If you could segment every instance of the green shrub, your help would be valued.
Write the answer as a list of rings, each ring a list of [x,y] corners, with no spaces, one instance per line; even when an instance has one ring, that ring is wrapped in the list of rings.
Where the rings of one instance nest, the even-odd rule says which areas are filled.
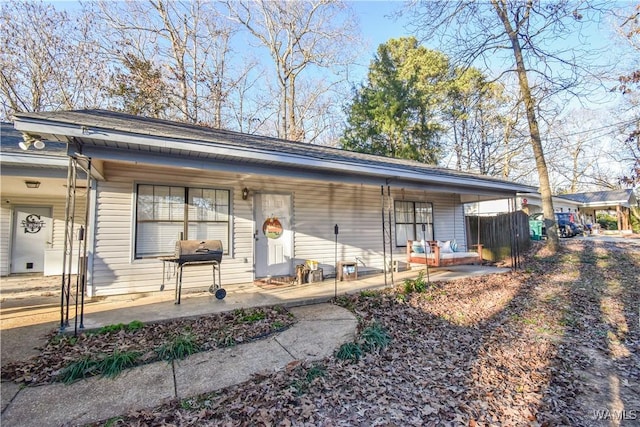
[[[427,283],[424,279],[424,272],[421,271],[415,279],[405,279],[403,283],[403,289],[405,294],[409,294],[415,292],[422,293],[427,290]]]
[[[222,339],[218,341],[218,345],[221,347],[232,347],[236,345],[237,343],[234,336],[230,334],[226,334]]]
[[[426,291],[427,287],[427,283],[424,279],[424,273],[421,271],[418,275],[418,276],[414,281],[414,288],[416,292],[422,293]]]
[[[601,227],[602,229],[607,230],[617,230],[618,224],[617,219],[614,215],[604,214],[598,214],[597,217],[597,222]]]
[[[308,383],[309,382],[310,383],[317,378],[324,377],[326,373],[326,370],[324,366],[316,364],[307,370],[305,377]]]
[[[334,302],[335,304],[353,312],[355,310],[354,306],[354,302],[353,299],[346,295],[341,295],[336,298]]]
[[[129,332],[133,332],[141,329],[144,327],[144,323],[140,321],[136,320],[133,321],[126,325],[126,330]]]
[[[107,325],[99,329],[96,333],[99,334],[103,334],[119,332],[119,331],[124,330],[131,332],[144,328],[144,323],[138,320],[134,320],[128,324],[121,323],[109,325]]]
[[[109,333],[118,332],[123,329],[125,328],[125,324],[121,323],[116,324],[108,325],[107,325],[100,328],[97,332],[97,334],[105,334]]]
[[[405,279],[403,283],[403,290],[404,294],[409,294],[414,292],[414,281],[410,279]]]
[[[105,427],[112,427],[116,425],[121,421],[123,420],[123,417],[119,416],[118,417],[114,417],[107,420],[105,424]]]
[[[640,233],[640,208],[638,207],[632,207],[631,209],[631,213],[629,218],[630,220],[630,224],[634,233]]]
[[[278,330],[283,328],[285,324],[279,321],[274,321],[271,326],[273,330]]]
[[[247,323],[254,323],[258,321],[266,318],[266,313],[263,311],[258,309],[250,311],[246,311],[245,309],[241,308],[236,310],[232,313],[242,322]]]
[[[246,323],[254,323],[258,321],[262,320],[266,318],[266,314],[264,311],[258,310],[253,310],[255,311],[246,314],[242,317],[242,321]]]
[[[363,298],[370,298],[375,297],[379,295],[379,293],[378,291],[368,290],[364,290],[360,292],[360,296]]]
[[[324,366],[320,365],[314,365],[307,370],[303,378],[299,378],[294,380],[291,384],[291,386],[295,392],[295,394],[299,396],[307,392],[312,382],[317,378],[324,377],[326,370]],[[295,369],[300,373],[303,368],[299,367]]]

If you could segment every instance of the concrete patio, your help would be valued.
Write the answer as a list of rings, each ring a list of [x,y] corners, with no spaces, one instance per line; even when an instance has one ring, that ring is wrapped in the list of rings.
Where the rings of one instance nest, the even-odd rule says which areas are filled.
[[[386,286],[383,274],[360,276],[358,280],[346,281],[336,281],[333,277],[320,282],[286,286],[273,286],[268,290],[251,283],[224,285],[227,295],[223,300],[218,300],[206,290],[208,286],[195,289],[183,288],[180,306],[174,303],[174,287],[168,286],[161,292],[100,297],[85,300],[84,328],[91,329],[114,323],[125,323],[135,320],[148,322],[220,312],[243,308],[275,305],[296,306],[328,301],[338,295],[393,286],[388,273]],[[0,278],[0,329],[4,332],[11,329],[44,324],[52,324],[54,328],[60,320],[60,278],[56,276],[44,277],[40,275],[18,275]],[[430,280],[435,281],[506,272],[510,269],[488,266],[464,265],[451,267],[429,269]],[[394,272],[394,284],[399,285],[407,278],[415,278],[421,272],[426,275],[425,268]],[[70,329],[74,329],[74,301],[72,297]]]

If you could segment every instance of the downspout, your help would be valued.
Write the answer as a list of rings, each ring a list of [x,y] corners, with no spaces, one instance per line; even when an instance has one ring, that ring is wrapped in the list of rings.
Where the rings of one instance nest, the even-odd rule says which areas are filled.
[[[477,196],[477,204],[478,208],[477,217],[478,218],[477,223],[477,245],[480,245],[481,243],[481,238],[480,233],[481,229],[480,224],[480,217],[481,219],[480,213],[479,200],[479,196]]]
[[[87,245],[87,269],[86,273],[87,277],[87,295],[90,299],[95,296],[95,287],[93,279],[94,258],[95,250],[95,235],[97,212],[97,189],[98,183],[96,179],[91,179],[86,201],[89,205],[87,220],[85,224],[87,230],[86,235],[87,241],[90,245]]]
[[[382,229],[383,251],[383,265],[384,279],[385,287],[388,286],[387,276],[386,253],[386,240],[385,213],[384,185],[381,185],[381,211],[382,223],[381,221]]]

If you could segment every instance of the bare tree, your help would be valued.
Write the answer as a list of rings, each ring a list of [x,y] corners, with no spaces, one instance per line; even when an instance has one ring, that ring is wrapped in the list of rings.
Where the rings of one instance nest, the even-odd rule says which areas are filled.
[[[93,16],[89,14],[79,14],[56,10],[52,4],[26,1],[2,2],[0,22],[0,88],[3,118],[7,118],[16,112],[82,108],[94,108],[103,105],[104,99],[102,95],[100,82],[104,79],[106,66],[97,58],[98,46],[91,36],[91,30],[94,26]]]
[[[604,188],[613,189],[621,188],[619,181],[619,164],[630,164],[619,155],[625,151],[620,149],[624,144],[620,137],[620,127],[631,122],[621,121],[617,115],[613,118],[601,111],[582,109],[576,109],[563,116],[547,123],[549,137],[545,145],[545,151],[549,162],[552,185],[555,194],[597,190]]]
[[[164,67],[161,73],[167,77],[167,83],[176,113],[174,118],[193,123],[201,123],[216,127],[224,126],[226,98],[236,82],[228,73],[230,58],[230,40],[233,35],[233,27],[216,11],[216,3],[199,0],[189,1],[150,0],[146,2],[129,1],[120,3],[106,1],[99,3],[100,14],[107,26],[104,37],[111,41],[107,53],[111,59],[127,64],[127,57],[132,55],[141,61]]]
[[[255,2],[249,1],[229,1],[225,3],[232,18],[246,28],[251,35],[267,50],[274,62],[279,93],[278,135],[283,138],[298,140],[305,140],[304,114],[312,109],[311,105],[301,105],[298,78],[306,70],[331,67],[349,62],[355,41],[355,26],[348,13],[346,6],[340,2],[329,0],[321,0],[293,2],[278,0],[270,1],[260,0]],[[311,102],[321,96],[306,94],[306,99]],[[326,91],[323,86],[312,88],[316,94]]]
[[[502,83],[489,81],[477,68],[455,69],[456,77],[451,84],[444,119],[450,122],[449,134],[451,141],[451,152],[455,159],[456,170],[474,171],[488,175],[509,178],[519,173],[519,162],[515,161],[523,150],[522,138],[515,131],[514,127],[519,124],[519,120],[513,120],[514,115],[509,96]]]
[[[631,163],[629,174],[621,178],[620,181],[627,185],[638,185],[640,181],[640,111],[639,107],[640,105],[640,72],[637,61],[632,64],[633,69],[619,78],[620,84],[619,89],[625,96],[628,107],[628,111],[631,119],[627,126],[620,130],[627,135],[623,142],[622,160]],[[628,45],[635,54],[630,56],[637,59],[637,53],[640,52],[640,3],[634,9],[620,17],[618,31],[621,37]]]
[[[553,44],[555,40],[572,35],[579,35],[583,24],[591,19],[591,14],[599,11],[583,1],[540,2],[532,0],[491,0],[487,2],[460,1],[439,1],[415,3],[411,10],[417,31],[426,38],[440,35],[440,42],[449,48],[462,63],[480,65],[496,68],[500,59],[503,73],[515,72],[519,96],[527,119],[528,135],[538,175],[544,215],[549,237],[548,246],[553,251],[557,250],[559,244],[552,200],[552,191],[539,120],[554,97],[561,95],[575,95],[586,74],[592,75],[588,69],[590,56],[599,52],[589,52],[579,45]],[[509,56],[499,56],[501,52],[507,52]]]

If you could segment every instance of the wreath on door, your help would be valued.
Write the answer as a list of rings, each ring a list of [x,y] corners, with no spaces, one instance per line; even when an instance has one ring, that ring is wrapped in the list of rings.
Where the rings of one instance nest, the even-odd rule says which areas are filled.
[[[264,235],[268,238],[273,239],[277,239],[281,236],[283,232],[283,228],[281,223],[277,217],[273,216],[266,219],[262,227]]]

